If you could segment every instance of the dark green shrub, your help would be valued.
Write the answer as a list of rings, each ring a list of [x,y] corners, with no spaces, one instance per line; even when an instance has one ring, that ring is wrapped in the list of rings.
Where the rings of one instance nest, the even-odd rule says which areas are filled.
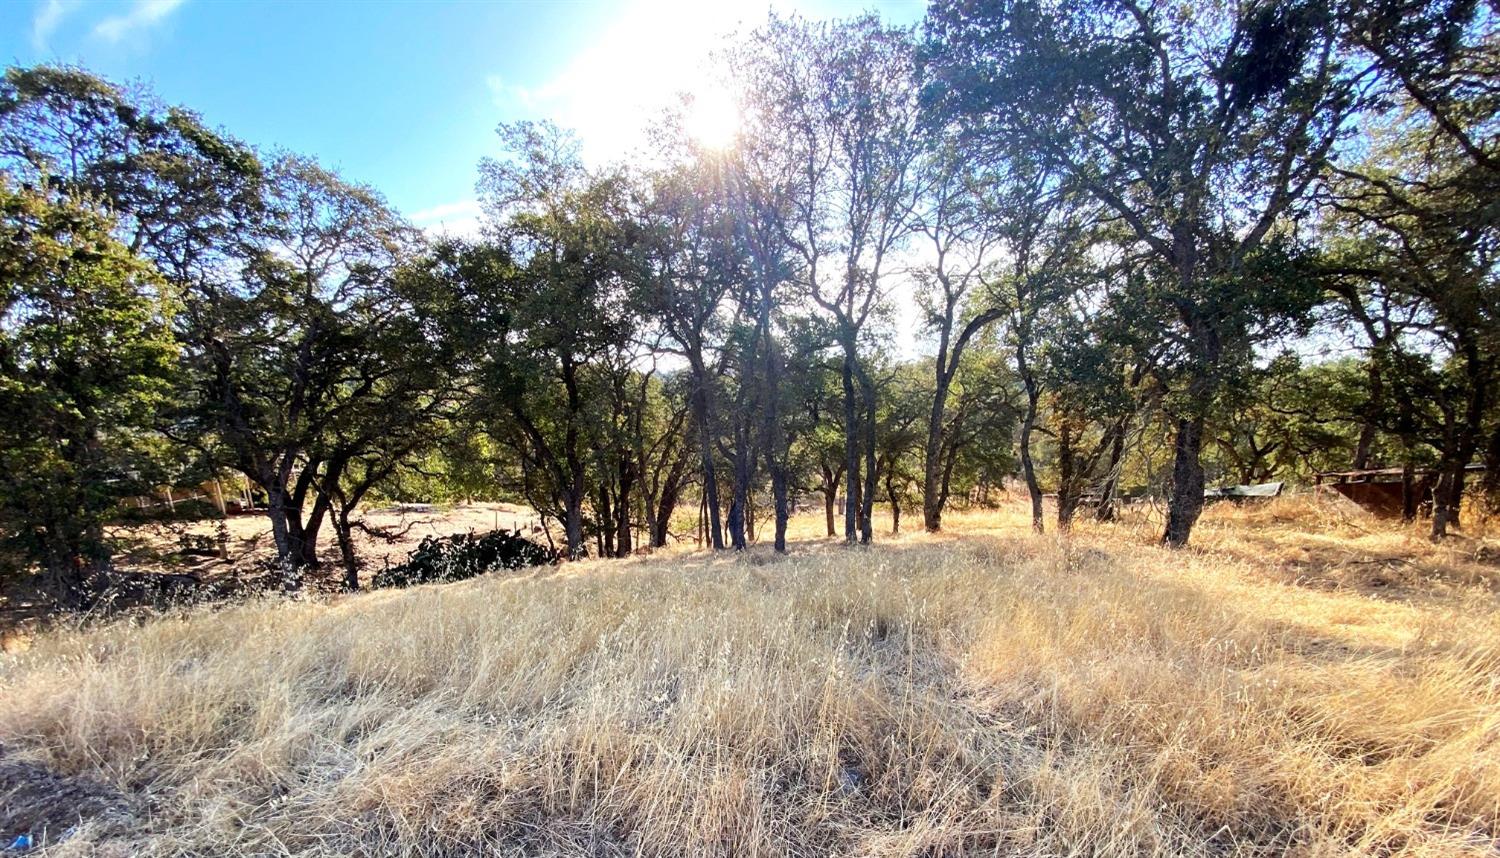
[[[429,536],[410,554],[406,562],[376,575],[372,582],[374,587],[402,587],[425,583],[460,580],[492,571],[558,563],[559,555],[556,551],[525,538],[518,533],[506,530],[496,530],[478,536],[468,533],[443,537]]]

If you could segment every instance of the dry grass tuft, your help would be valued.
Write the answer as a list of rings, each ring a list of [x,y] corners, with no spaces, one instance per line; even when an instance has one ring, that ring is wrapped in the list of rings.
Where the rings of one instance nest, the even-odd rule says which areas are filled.
[[[267,603],[43,636],[30,651],[0,661],[0,737],[7,762],[114,789],[140,811],[126,819],[90,818],[57,848],[57,854],[956,855],[1496,855],[1500,818],[1500,612],[1477,559],[1454,566],[1435,548],[1371,521],[1345,522],[1287,503],[1211,513],[1197,549],[1173,554],[1154,546],[1149,525],[1084,526],[1068,537],[1032,537],[1016,513],[951,517],[956,536],[910,537],[855,551],[809,541],[779,562],[700,555],[572,565],[557,572],[369,594],[333,602]],[[1389,555],[1442,571],[1378,593],[1332,580],[1298,585],[1303,549]]]

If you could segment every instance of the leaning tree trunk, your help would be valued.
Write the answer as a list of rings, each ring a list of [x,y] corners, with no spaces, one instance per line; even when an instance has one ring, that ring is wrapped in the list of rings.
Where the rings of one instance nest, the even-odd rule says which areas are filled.
[[[685,450],[683,455],[678,457],[674,462],[666,477],[662,482],[650,528],[650,540],[652,548],[664,547],[670,534],[671,519],[680,498],[687,465],[687,455]]]
[[[1460,520],[1460,510],[1464,481],[1464,465],[1462,461],[1446,458],[1441,466],[1433,493],[1433,510],[1431,536],[1434,541],[1447,537],[1449,527],[1459,528]]]
[[[284,495],[281,491],[267,488],[267,503],[264,511],[271,525],[273,541],[278,560],[285,562],[292,556],[290,530],[287,520],[287,508]]]
[[[836,506],[839,483],[843,475],[842,469],[834,469],[825,464],[820,466],[820,471],[822,479],[820,490],[824,497],[824,501],[826,525],[826,536],[831,537],[836,536]]]
[[[1023,418],[1020,430],[1019,446],[1023,475],[1030,497],[1033,529],[1038,533],[1042,533],[1044,529],[1043,495],[1038,480],[1032,455],[1031,440],[1037,417],[1039,394],[1035,381],[1026,373],[1027,406]]]
[[[1123,458],[1126,429],[1126,421],[1122,418],[1116,422],[1112,429],[1108,467],[1100,494],[1100,500],[1096,512],[1096,520],[1103,522],[1111,522],[1117,518],[1117,498],[1121,462]]]

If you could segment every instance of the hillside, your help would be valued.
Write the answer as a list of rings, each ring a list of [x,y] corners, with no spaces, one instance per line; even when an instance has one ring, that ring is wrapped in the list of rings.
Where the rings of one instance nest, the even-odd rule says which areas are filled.
[[[690,554],[571,564],[556,570],[322,601],[271,601],[42,636],[28,652],[0,659],[0,834],[47,836],[55,854],[999,855],[1494,855],[1500,835],[1500,608],[1485,544],[1471,540],[1437,549],[1410,533],[1288,499],[1267,507],[1211,510],[1189,551],[1158,549],[1147,527],[1086,525],[1067,538],[1031,536],[1019,514],[955,516],[948,536],[909,535],[856,551],[806,538],[784,559],[758,548],[742,556]]]

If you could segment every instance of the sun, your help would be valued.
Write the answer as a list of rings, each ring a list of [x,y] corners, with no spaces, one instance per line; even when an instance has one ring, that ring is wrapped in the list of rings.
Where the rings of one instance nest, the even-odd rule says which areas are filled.
[[[695,143],[707,149],[722,150],[732,147],[737,141],[741,128],[741,109],[732,94],[722,89],[706,89],[691,94],[685,99],[683,121],[685,130]]]

